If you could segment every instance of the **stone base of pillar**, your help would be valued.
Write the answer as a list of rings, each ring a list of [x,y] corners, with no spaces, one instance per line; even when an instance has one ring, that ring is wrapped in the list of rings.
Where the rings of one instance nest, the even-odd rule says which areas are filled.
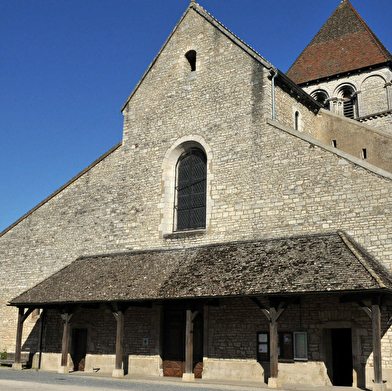
[[[112,377],[117,378],[125,377],[124,376],[124,369],[114,369],[112,373]]]
[[[66,374],[69,373],[69,367],[67,366],[60,366],[58,370],[58,373],[62,374]]]
[[[271,388],[279,388],[281,387],[281,383],[280,379],[276,378],[272,378],[272,377],[268,379],[268,387]]]
[[[20,363],[13,363],[12,365],[12,369],[15,370],[22,370],[22,364]]]
[[[182,380],[185,381],[189,382],[193,382],[195,381],[195,377],[193,373],[183,373]]]
[[[374,383],[373,386],[373,391],[387,391],[387,386],[386,382],[384,383]]]

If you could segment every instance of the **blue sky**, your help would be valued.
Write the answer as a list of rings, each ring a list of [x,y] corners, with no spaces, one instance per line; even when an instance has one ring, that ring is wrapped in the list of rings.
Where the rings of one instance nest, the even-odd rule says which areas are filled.
[[[19,218],[121,140],[122,134],[122,122],[121,107],[189,4],[189,0],[0,0],[0,232]],[[264,0],[199,0],[200,5],[284,73],[317,32],[341,0],[277,0],[273,2]],[[392,8],[392,0],[351,0],[352,4],[388,49],[392,52],[392,39],[390,19]]]

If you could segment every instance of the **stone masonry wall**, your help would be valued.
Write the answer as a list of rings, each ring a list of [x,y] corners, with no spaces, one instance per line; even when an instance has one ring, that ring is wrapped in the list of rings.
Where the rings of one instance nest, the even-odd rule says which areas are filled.
[[[383,115],[367,118],[361,121],[361,122],[365,124],[386,132],[391,133],[392,125],[392,115],[390,112],[389,114]]]
[[[379,130],[375,130],[368,122],[362,123],[344,117],[333,113],[327,110],[320,110],[317,119],[317,123],[315,129],[317,139],[324,142],[329,145],[336,145],[337,148],[346,152],[358,158],[366,160],[367,162],[392,173],[392,134]],[[366,149],[366,159],[364,159],[363,150]]]

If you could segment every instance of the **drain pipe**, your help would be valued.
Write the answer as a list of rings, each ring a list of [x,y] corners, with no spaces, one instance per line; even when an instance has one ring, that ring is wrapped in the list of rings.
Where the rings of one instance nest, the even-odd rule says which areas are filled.
[[[271,72],[274,72],[274,74],[271,80],[272,84],[272,120],[275,120],[275,79],[278,74],[278,70],[276,68],[272,68]]]

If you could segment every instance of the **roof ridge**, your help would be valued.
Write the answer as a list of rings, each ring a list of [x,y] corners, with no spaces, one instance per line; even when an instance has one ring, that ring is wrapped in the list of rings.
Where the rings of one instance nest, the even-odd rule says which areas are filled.
[[[374,42],[380,51],[383,56],[384,56],[386,60],[391,60],[385,54],[385,53],[381,45],[380,44],[379,40],[375,34],[370,28],[364,20],[350,2],[349,0],[344,0],[342,1],[346,1],[359,20],[365,28],[368,33],[370,37]]]
[[[382,280],[373,269],[371,265],[364,258],[361,253],[363,249],[357,249],[357,245],[356,247],[351,241],[348,235],[343,231],[338,231],[338,235],[340,236],[342,240],[362,265],[368,272],[371,276],[380,286],[380,288],[386,288],[386,286]]]
[[[197,10],[196,7],[200,8],[200,11],[204,12],[229,33],[240,42],[252,51],[258,56],[268,63],[270,62],[267,60],[256,50],[240,38],[221,22],[217,19],[210,13],[198,3],[194,3],[189,6]]]

